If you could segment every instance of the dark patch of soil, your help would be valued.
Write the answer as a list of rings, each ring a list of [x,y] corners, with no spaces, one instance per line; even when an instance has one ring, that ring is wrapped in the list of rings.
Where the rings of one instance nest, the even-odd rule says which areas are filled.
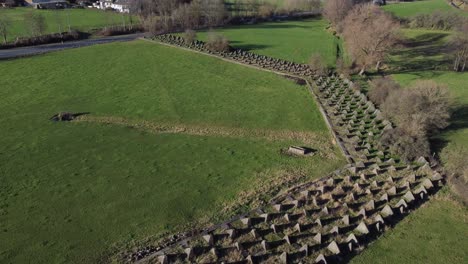
[[[56,114],[49,119],[56,122],[65,121],[71,121],[78,117],[79,116],[89,114],[89,112],[76,113],[66,112],[61,112],[57,114]]]

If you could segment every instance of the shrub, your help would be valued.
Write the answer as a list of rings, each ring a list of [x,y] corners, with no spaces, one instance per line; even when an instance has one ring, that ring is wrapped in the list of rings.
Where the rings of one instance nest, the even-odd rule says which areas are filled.
[[[196,40],[196,36],[197,36],[195,31],[190,29],[189,29],[185,30],[185,31],[183,35],[184,41],[187,43],[191,43],[195,41]]]
[[[110,26],[112,27],[107,27],[101,30],[97,33],[97,35],[106,36],[112,36],[128,34],[139,32],[141,32],[144,30],[142,26],[133,26],[129,27],[119,26]]]
[[[394,122],[400,127],[404,127],[412,135],[428,135],[446,127],[449,125],[450,109],[451,105],[448,88],[433,81],[418,81],[413,86],[408,89],[398,89],[391,92],[385,101],[381,106],[381,108],[385,116]]]
[[[376,78],[369,82],[370,89],[368,95],[371,101],[378,105],[380,105],[384,103],[390,93],[400,88],[400,85],[390,78],[386,78],[382,77],[380,78]]]
[[[328,75],[329,73],[329,69],[322,55],[318,53],[316,53],[312,55],[309,61],[309,66],[312,71],[319,75]]]
[[[208,33],[208,39],[206,43],[207,48],[213,51],[218,52],[224,52],[229,51],[230,48],[228,39],[224,36],[211,31],[211,32]]]
[[[396,128],[384,131],[380,139],[380,145],[383,147],[388,148],[391,152],[400,156],[404,161],[409,162],[414,160],[422,156],[426,157],[430,157],[430,145],[428,140],[425,135],[412,135],[406,130],[402,128]]]
[[[410,18],[409,26],[413,28],[425,28],[445,30],[450,30],[461,24],[467,23],[466,19],[457,13],[453,12],[446,12],[436,11],[431,14],[420,14]]]
[[[264,19],[272,16],[275,10],[275,6],[270,3],[264,3],[259,7],[258,12],[259,16]]]
[[[342,75],[342,77],[347,78],[349,79],[353,73],[353,65],[349,63],[346,63],[344,59],[340,57],[336,60],[336,70],[338,74]]]

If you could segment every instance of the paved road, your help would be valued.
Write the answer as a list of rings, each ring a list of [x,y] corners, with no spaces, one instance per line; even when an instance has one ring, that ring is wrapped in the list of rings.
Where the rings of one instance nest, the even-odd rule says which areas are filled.
[[[126,41],[130,41],[144,36],[143,32],[135,34],[116,36],[107,37],[95,39],[88,39],[76,41],[60,43],[42,45],[9,49],[0,49],[0,60],[5,59],[11,59],[20,57],[29,56],[40,54],[67,49],[82,47],[93,45],[109,43],[113,42]]]

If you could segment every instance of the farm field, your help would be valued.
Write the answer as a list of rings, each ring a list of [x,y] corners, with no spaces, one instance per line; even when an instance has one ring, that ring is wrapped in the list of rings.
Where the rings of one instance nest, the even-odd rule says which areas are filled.
[[[339,151],[332,145],[330,135],[311,96],[305,88],[278,76],[222,61],[217,59],[143,41],[136,41],[76,49],[28,58],[1,62],[0,99],[1,149],[0,153],[2,181],[0,185],[0,263],[24,263],[32,260],[36,263],[89,263],[103,261],[117,249],[170,232],[199,219],[216,221],[223,206],[234,202],[241,191],[250,191],[295,175],[304,175],[308,179],[322,177],[345,163]],[[280,154],[280,149],[293,144],[305,145],[319,149],[319,154],[309,158],[294,158]],[[48,118],[59,111],[90,112],[79,121],[60,123],[49,122]],[[25,75],[26,68],[35,68]]]
[[[399,17],[407,18],[413,16],[420,14],[429,14],[435,11],[440,11],[447,12],[451,11],[461,13],[459,14],[464,14],[468,16],[468,12],[464,12],[455,8],[450,6],[445,0],[420,0],[422,1],[404,2],[397,3],[385,5],[383,9],[390,12]]]
[[[72,29],[87,32],[91,30],[100,28],[111,25],[121,25],[124,18],[127,23],[131,22],[131,17],[113,12],[106,12],[94,9],[74,9],[52,10],[41,10],[25,7],[17,7],[19,8],[5,9],[0,9],[0,16],[8,16],[12,21],[12,27],[8,34],[8,40],[13,40],[17,37],[27,37],[29,33],[23,17],[28,13],[33,12],[38,13],[44,16],[46,23],[46,33],[58,33],[61,26],[63,32],[64,31],[68,30],[68,20]],[[136,18],[132,18],[134,23],[136,22]]]
[[[330,66],[334,66],[336,61],[338,46],[341,50],[341,41],[326,30],[327,22],[322,19],[308,19],[310,20],[279,22],[272,22],[253,25],[245,25],[226,28],[215,30],[226,36],[233,47],[244,49],[256,53],[273,57],[306,64],[314,53],[319,53],[323,55],[326,61]],[[206,40],[208,32],[199,32],[198,37],[202,40]]]

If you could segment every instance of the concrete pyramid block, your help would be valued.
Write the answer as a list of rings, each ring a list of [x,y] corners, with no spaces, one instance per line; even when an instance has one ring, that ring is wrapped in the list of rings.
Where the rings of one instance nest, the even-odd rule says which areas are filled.
[[[157,257],[158,260],[160,264],[167,264],[169,263],[168,256],[166,255],[161,255]]]
[[[369,234],[369,230],[366,224],[362,221],[355,229],[355,231],[356,231],[362,234]]]
[[[432,189],[434,186],[432,182],[432,181],[427,178],[426,178],[422,181],[422,185],[428,190]]]
[[[339,246],[336,241],[332,241],[327,247],[328,250],[335,255],[337,255],[341,253]]]
[[[269,250],[269,245],[267,241],[266,240],[262,240],[260,244],[261,244],[262,248],[263,249],[265,253]]]
[[[214,236],[211,234],[207,234],[209,235],[204,235],[203,238],[209,245],[213,245],[214,243]]]
[[[257,239],[261,237],[257,230],[255,228],[253,229],[249,232],[251,234],[254,239]],[[274,230],[276,229],[271,228]],[[274,226],[273,224],[272,226]],[[275,232],[276,234],[276,231]]]
[[[384,206],[380,212],[384,217],[388,217],[393,215],[393,211],[391,207],[388,204]]]
[[[387,201],[388,202],[389,201],[389,197],[387,193],[385,193],[380,197],[379,201]]]
[[[242,224],[248,227],[252,226],[251,225],[251,219],[250,217],[246,217],[241,219]]]
[[[187,261],[188,259],[189,261],[194,259],[195,258],[194,249],[191,247],[187,248],[185,248],[184,251],[187,257]]]
[[[328,264],[328,263],[325,256],[322,254],[321,254],[315,259],[315,263],[318,264]]]
[[[407,191],[404,195],[403,197],[406,202],[409,203],[413,202],[415,199],[415,198],[412,192],[411,191]]]
[[[322,242],[322,237],[321,233],[317,233],[313,238],[313,240],[317,242],[319,244],[323,243]]]
[[[283,252],[280,256],[280,260],[282,264],[286,264],[290,263],[288,261],[288,254],[287,252]]]
[[[226,232],[227,233],[229,238],[232,239],[233,239],[237,236],[237,232],[236,229],[230,229],[226,230]]]
[[[309,256],[310,253],[312,253],[310,248],[309,245],[305,244],[304,244],[300,247],[299,252],[302,252],[306,257]]]

